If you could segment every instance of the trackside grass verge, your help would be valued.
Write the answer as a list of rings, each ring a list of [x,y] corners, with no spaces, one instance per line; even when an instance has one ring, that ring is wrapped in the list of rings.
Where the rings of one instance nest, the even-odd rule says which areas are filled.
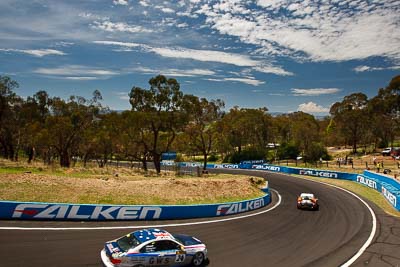
[[[128,168],[89,169],[77,168],[52,170],[22,167],[4,167],[0,168],[0,200],[38,202],[76,203],[83,204],[113,204],[136,205],[161,205],[204,204],[237,201],[259,197],[263,195],[259,188],[260,184],[264,184],[262,178],[237,175],[219,174],[210,174],[203,177],[182,176],[176,177],[174,173],[164,172],[159,176],[152,173],[146,173]]]
[[[400,212],[393,208],[381,194],[377,191],[351,181],[323,178],[324,179],[319,178],[300,176],[295,175],[296,177],[309,180],[328,183],[348,190],[372,202],[378,206],[382,209],[388,214],[393,216],[400,217]]]

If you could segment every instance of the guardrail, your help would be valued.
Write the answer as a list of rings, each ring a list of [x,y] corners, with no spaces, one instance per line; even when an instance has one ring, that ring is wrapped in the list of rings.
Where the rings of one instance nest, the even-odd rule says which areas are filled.
[[[221,164],[208,164],[207,168],[245,169],[249,169],[264,170],[273,172],[277,172],[300,175],[311,176],[322,178],[326,178],[339,179],[353,181],[371,188],[381,193],[394,208],[400,211],[400,182],[383,174],[376,173],[366,170],[362,174],[358,174],[315,169],[305,168],[295,168],[291,167],[267,164],[254,164],[248,163],[242,164],[233,164],[223,163]],[[199,163],[179,163],[183,166],[192,167],[202,165]]]
[[[185,205],[101,205],[79,204],[55,203],[27,202],[0,201],[0,219],[37,220],[91,220],[95,221],[118,220],[129,220],[133,221],[144,220],[159,220],[182,219],[225,216],[249,211],[261,208],[267,205],[271,202],[271,196],[267,185],[261,189],[264,193],[262,197],[238,202],[234,202],[213,204]]]

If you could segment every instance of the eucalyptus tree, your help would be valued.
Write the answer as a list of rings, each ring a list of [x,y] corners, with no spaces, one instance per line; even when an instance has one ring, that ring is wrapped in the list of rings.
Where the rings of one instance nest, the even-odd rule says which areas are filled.
[[[45,124],[46,120],[50,115],[50,111],[51,99],[46,91],[41,90],[36,93],[32,96],[27,97],[27,99],[21,114],[24,118],[24,147],[25,151],[28,156],[28,164],[32,161],[37,154],[43,154],[47,147],[47,145],[40,141],[42,135],[45,128]]]
[[[99,167],[105,167],[112,158],[114,154],[119,152],[118,145],[120,140],[121,128],[120,124],[121,122],[121,115],[114,111],[112,112],[107,112],[99,115],[98,117],[99,119],[94,121],[92,125],[94,131],[93,133],[91,142],[93,146],[91,147],[92,151],[92,157],[96,160]]]
[[[244,126],[248,128],[249,137],[248,141],[250,145],[261,150],[263,150],[267,148],[269,142],[274,141],[273,134],[272,116],[268,113],[268,109],[265,107],[261,108],[255,109],[243,109],[244,112],[245,124]]]
[[[290,118],[286,115],[288,114],[280,114],[272,119],[273,123],[273,129],[275,140],[273,140],[277,143],[290,143],[293,139],[291,127],[291,123]]]
[[[289,119],[291,122],[291,128],[292,136],[293,140],[296,145],[305,155],[307,160],[314,160],[315,158],[310,156],[315,154],[314,149],[315,144],[320,142],[321,140],[319,132],[319,125],[315,117],[309,114],[299,111],[301,112],[295,112],[288,115]]]
[[[82,136],[84,136],[84,132],[92,126],[92,123],[96,121],[101,110],[101,103],[100,105],[101,95],[99,91],[94,91],[91,101],[79,96],[72,96],[66,101],[57,97],[53,98],[50,108],[51,115],[46,120],[46,132],[47,142],[51,148],[54,148],[56,153],[59,158],[61,167],[70,167],[71,158],[79,146],[79,142],[82,142]]]
[[[218,147],[223,148],[230,158],[228,160],[237,162],[244,157],[250,157],[255,159],[259,159],[265,156],[267,148],[269,142],[275,142],[275,137],[272,116],[267,113],[268,109],[264,107],[256,109],[248,108],[240,108],[235,106],[226,114],[223,117],[218,125],[219,137]],[[246,150],[246,153],[242,155],[242,150]]]
[[[121,123],[119,132],[120,134],[120,143],[124,157],[132,161],[140,161],[144,170],[147,171],[147,161],[149,157],[149,151],[147,150],[145,145],[147,142],[148,133],[145,129],[145,124],[146,122],[144,118],[140,113],[128,110],[129,111],[124,111],[121,115]]]
[[[148,90],[137,87],[133,87],[129,95],[132,111],[138,113],[143,121],[143,127],[141,128],[142,144],[147,152],[149,151],[154,163],[157,173],[160,173],[161,168],[160,163],[162,153],[170,150],[178,131],[186,124],[185,116],[182,110],[183,98],[183,94],[180,89],[180,86],[176,79],[166,77],[161,74],[148,80],[150,87]]]
[[[393,141],[395,140],[396,136],[400,129],[400,75],[393,78],[387,87],[379,89],[378,94],[370,100],[368,105],[370,114],[371,122],[374,127],[372,127],[375,135],[381,139],[381,146],[386,146],[390,145],[393,146]]]
[[[213,100],[209,101],[204,98],[199,99],[197,96],[189,95],[184,95],[184,105],[185,111],[189,116],[189,122],[184,129],[184,133],[188,138],[189,144],[187,144],[203,154],[203,169],[206,170],[208,157],[213,147],[214,142],[218,134],[215,125],[222,115],[221,109],[225,106],[223,100]]]
[[[15,94],[14,90],[19,87],[18,83],[7,76],[0,76],[0,149],[4,157],[15,161],[17,155],[15,150],[16,144],[16,140],[15,135],[18,130],[18,123],[17,123],[19,114],[18,113],[20,108],[23,103],[23,99]]]
[[[351,144],[353,149],[353,153],[357,153],[357,146],[365,133],[369,128],[368,123],[369,122],[367,105],[368,103],[368,99],[366,95],[362,93],[355,93],[344,97],[343,102],[337,102],[331,106],[330,113],[332,117],[336,124],[337,128],[346,138]]]

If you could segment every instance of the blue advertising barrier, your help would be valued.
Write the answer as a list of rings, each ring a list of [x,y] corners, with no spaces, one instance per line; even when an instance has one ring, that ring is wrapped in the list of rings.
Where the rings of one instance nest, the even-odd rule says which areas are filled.
[[[400,183],[390,177],[369,171],[365,170],[363,175],[365,178],[370,180],[370,182],[366,182],[373,184],[375,181],[377,185],[375,189],[381,193],[393,207],[400,211]]]
[[[275,165],[267,164],[264,164],[260,165],[253,165],[249,168],[253,169],[262,170],[266,170],[276,172],[284,172],[282,173],[301,175],[318,177],[322,178],[326,178],[341,179],[355,181],[357,176],[357,174],[346,173],[327,170],[318,170],[307,168],[297,168]],[[249,167],[247,164],[245,167],[247,170]]]
[[[362,174],[349,173],[326,170],[319,170],[307,168],[298,168],[268,164],[255,164],[250,161],[243,161],[239,164],[232,164],[228,163],[216,164],[207,164],[207,168],[247,169],[263,170],[267,171],[298,175],[311,176],[322,178],[329,178],[353,181],[371,188],[381,193],[393,207],[400,211],[400,183],[392,178],[387,176],[376,173],[370,171],[366,171]],[[193,162],[195,163],[178,163],[184,166],[201,166],[201,163]]]
[[[326,178],[346,180],[353,181],[371,188],[380,192],[394,208],[400,211],[400,183],[392,178],[387,176],[368,171],[366,171],[362,174],[349,173],[326,170],[320,170],[305,168],[295,168],[277,165],[267,164],[252,164],[244,161],[239,164],[230,164],[224,163],[222,164],[206,165],[210,168],[225,168],[265,170],[268,171],[299,175],[312,176],[322,178]]]
[[[134,221],[143,220],[159,220],[182,219],[210,217],[215,217],[235,214],[249,211],[261,208],[267,205],[271,202],[271,198],[268,187],[261,189],[265,194],[261,197],[244,201],[214,204],[186,205],[143,205],[101,205],[79,204],[51,203],[27,202],[0,201],[0,219],[44,220],[93,220],[97,221],[112,220],[130,220]]]

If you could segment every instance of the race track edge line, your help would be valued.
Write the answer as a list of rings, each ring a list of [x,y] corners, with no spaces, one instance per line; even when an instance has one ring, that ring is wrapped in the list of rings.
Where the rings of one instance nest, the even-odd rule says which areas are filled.
[[[372,242],[374,237],[376,233],[377,225],[377,221],[376,216],[374,212],[367,202],[366,202],[360,197],[354,193],[348,190],[335,185],[329,184],[321,181],[317,181],[303,178],[296,176],[294,177],[298,178],[303,179],[305,180],[323,184],[329,186],[342,190],[350,194],[359,200],[366,206],[370,213],[372,217],[372,227],[371,232],[367,240],[364,244],[355,255],[354,255],[347,261],[340,266],[343,267],[348,267],[356,261],[365,251]]]

